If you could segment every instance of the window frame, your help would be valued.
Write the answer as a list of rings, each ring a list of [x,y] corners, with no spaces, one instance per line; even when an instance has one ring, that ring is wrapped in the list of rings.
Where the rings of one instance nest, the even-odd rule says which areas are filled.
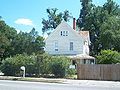
[[[62,31],[60,33],[61,36],[68,36],[68,31],[66,30]]]
[[[70,49],[69,47],[70,51],[72,51],[74,50],[74,43],[72,42],[70,42]]]

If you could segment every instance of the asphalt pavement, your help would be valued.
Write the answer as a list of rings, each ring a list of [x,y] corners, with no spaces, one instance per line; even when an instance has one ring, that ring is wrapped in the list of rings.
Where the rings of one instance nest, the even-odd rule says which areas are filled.
[[[77,81],[67,81],[63,83],[50,83],[34,82],[18,81],[1,80],[0,80],[0,90],[120,90],[120,82],[104,82],[106,83],[102,82],[101,83],[98,81],[90,81],[92,82],[88,81],[84,81],[84,79],[82,82],[82,80],[78,82],[79,81],[75,82]],[[94,84],[98,82],[98,84],[99,84],[101,85]],[[102,83],[104,84],[101,84]]]

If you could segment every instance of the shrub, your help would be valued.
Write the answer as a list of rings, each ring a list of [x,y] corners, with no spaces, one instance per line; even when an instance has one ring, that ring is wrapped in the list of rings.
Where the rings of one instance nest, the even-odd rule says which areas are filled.
[[[113,64],[120,63],[120,53],[116,52],[118,51],[106,50],[102,50],[98,56],[97,57],[97,63],[100,64]]]
[[[25,66],[26,68],[26,75],[29,75],[30,76],[34,74],[38,76],[38,78],[41,74],[43,76],[54,75],[56,77],[64,77],[67,73],[70,63],[70,60],[68,58],[60,56],[51,56],[47,54],[42,54],[41,56],[41,54],[36,56],[34,55],[29,56],[24,54],[25,55],[18,54],[20,55],[17,55],[13,57],[5,59],[2,63],[1,67],[1,71],[6,75],[10,75],[17,76],[21,74],[22,73],[20,69],[21,66]]]
[[[77,74],[76,73],[76,69],[69,68],[67,71],[67,75],[70,76]]]
[[[66,73],[66,72],[68,69],[70,64],[70,60],[69,59],[65,57],[59,57],[61,56],[56,57],[58,56],[53,56],[52,58],[51,65],[51,69],[52,73],[56,76],[54,77],[61,77],[59,78],[65,77]]]
[[[21,71],[20,67],[23,66],[27,67],[26,68],[26,73],[30,75],[31,74],[35,73],[35,71],[36,71],[34,66],[36,62],[34,56],[30,55],[32,56],[24,55],[18,54],[20,55],[13,56],[15,57],[5,59],[2,63],[1,67],[1,71],[6,75],[12,75],[16,76],[20,75],[20,71]]]
[[[39,58],[40,62],[36,63],[40,65],[37,65],[37,69],[38,67],[40,71],[39,72],[42,76],[47,77],[45,76],[54,75],[56,77],[64,77],[66,74],[66,72],[70,64],[70,60],[67,58],[63,56],[52,56],[45,53],[41,56],[42,55],[37,55]],[[42,56],[42,61],[41,59]]]
[[[51,57],[53,57],[45,53],[44,54],[40,55],[42,54],[38,55],[37,56],[37,63],[36,64],[38,77],[41,73],[42,76],[47,76],[45,75],[51,74],[51,67],[50,69]]]

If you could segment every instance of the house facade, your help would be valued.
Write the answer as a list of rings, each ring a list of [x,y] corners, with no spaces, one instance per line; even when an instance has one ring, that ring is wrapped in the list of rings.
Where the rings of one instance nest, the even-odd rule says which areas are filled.
[[[76,59],[77,61],[78,62],[82,64],[85,63],[83,64],[87,63],[85,64],[91,64],[91,62],[87,59],[91,58],[89,59],[95,59],[89,56],[89,46],[90,44],[89,31],[76,31],[75,26],[75,21],[73,21],[73,29],[70,25],[66,24],[68,23],[64,21],[62,22],[61,22],[53,32],[46,38],[45,43],[45,52],[52,55],[62,55],[70,57],[71,59],[75,61]],[[86,59],[88,60],[85,60]]]
[[[89,36],[89,32],[87,31],[77,31],[75,30],[64,21],[59,25],[58,26],[46,39],[45,42],[45,51],[50,54],[55,55],[74,55],[83,54],[84,50],[84,45],[86,45],[84,44],[89,45],[90,41]]]

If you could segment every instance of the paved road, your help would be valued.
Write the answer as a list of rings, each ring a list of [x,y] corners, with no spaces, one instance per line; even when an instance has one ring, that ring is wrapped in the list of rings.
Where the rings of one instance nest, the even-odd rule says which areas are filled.
[[[101,86],[103,87],[97,86],[93,86],[79,85],[64,84],[50,83],[46,83],[36,82],[32,82],[18,81],[12,81],[4,80],[0,80],[0,90],[120,90],[120,87],[109,87]]]

